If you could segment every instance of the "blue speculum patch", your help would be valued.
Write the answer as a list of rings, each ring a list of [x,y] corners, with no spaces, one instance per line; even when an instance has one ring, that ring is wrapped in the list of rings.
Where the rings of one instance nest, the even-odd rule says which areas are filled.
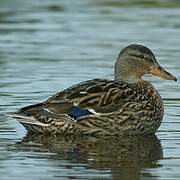
[[[82,116],[84,116],[92,114],[92,113],[87,110],[83,110],[78,107],[73,107],[69,113],[68,112],[68,116],[69,116],[74,119],[76,119]]]

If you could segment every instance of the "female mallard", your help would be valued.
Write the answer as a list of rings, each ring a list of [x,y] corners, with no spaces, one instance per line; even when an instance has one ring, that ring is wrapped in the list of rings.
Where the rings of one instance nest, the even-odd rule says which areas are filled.
[[[15,118],[17,118],[19,122],[23,124],[28,131],[40,133],[67,134],[103,135],[118,135],[127,134],[131,135],[140,134],[151,134],[156,132],[162,121],[164,111],[162,99],[158,93],[152,85],[146,81],[142,80],[141,77],[145,74],[151,74],[156,75],[168,80],[173,80],[177,81],[176,77],[170,74],[161,67],[157,62],[154,55],[149,48],[140,45],[132,44],[123,49],[120,53],[115,64],[115,80],[99,79],[90,80],[77,84],[54,95],[45,102],[25,107],[10,115]]]

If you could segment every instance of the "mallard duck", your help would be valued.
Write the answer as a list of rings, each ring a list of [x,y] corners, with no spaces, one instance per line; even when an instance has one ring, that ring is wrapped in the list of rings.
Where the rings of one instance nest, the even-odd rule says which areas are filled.
[[[54,95],[44,102],[22,108],[16,112],[10,114],[12,117],[17,119],[29,132],[41,133],[64,134],[96,135],[100,136],[109,135],[141,135],[154,134],[160,126],[164,112],[163,103],[161,97],[154,87],[148,82],[142,79],[143,74],[151,74],[162,77],[167,80],[172,80],[177,81],[176,77],[175,77],[169,73],[160,66],[151,50],[143,45],[131,44],[123,49],[120,53],[115,64],[115,71],[114,80],[102,79],[98,79],[88,80],[70,87]]]

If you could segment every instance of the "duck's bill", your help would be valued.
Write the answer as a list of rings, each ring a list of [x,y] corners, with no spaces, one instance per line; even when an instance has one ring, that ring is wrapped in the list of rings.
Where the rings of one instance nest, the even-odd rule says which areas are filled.
[[[160,77],[167,80],[172,80],[177,81],[177,78],[176,77],[172,75],[164,69],[162,67],[158,66],[152,66],[149,71],[149,73]]]

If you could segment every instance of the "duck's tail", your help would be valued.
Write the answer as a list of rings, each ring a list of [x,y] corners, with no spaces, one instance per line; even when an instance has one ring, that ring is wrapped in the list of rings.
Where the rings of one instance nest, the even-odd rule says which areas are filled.
[[[16,119],[17,119],[17,121],[21,123],[26,129],[28,131],[39,133],[43,133],[46,131],[42,130],[48,126],[48,124],[43,123],[36,120],[34,117],[25,115],[23,114],[18,114],[18,112],[10,112],[5,114],[8,116]]]

